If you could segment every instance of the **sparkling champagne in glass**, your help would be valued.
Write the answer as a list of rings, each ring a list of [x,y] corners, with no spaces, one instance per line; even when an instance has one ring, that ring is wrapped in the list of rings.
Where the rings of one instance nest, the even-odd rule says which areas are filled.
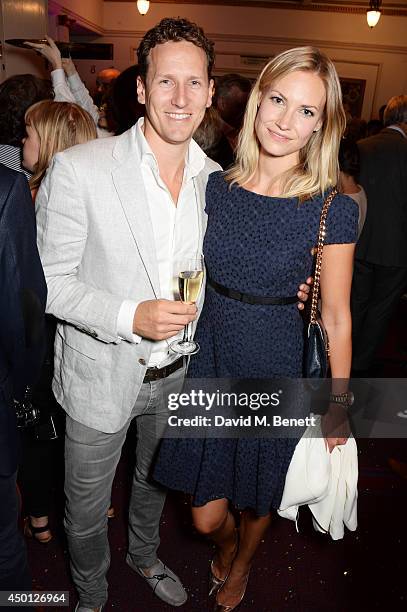
[[[187,258],[176,262],[175,267],[175,273],[178,280],[178,288],[181,301],[187,303],[196,303],[202,287],[204,271],[203,255],[199,257]],[[170,344],[170,348],[173,352],[184,355],[191,355],[197,353],[200,347],[191,337],[191,324],[185,326],[182,340],[176,340]]]

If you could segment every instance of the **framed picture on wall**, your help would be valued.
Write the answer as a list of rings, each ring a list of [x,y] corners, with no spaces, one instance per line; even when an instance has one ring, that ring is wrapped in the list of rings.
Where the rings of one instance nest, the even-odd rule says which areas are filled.
[[[339,77],[342,89],[343,101],[345,108],[345,110],[349,112],[353,118],[360,118],[362,114],[362,108],[366,85],[366,80],[362,79],[342,77]]]

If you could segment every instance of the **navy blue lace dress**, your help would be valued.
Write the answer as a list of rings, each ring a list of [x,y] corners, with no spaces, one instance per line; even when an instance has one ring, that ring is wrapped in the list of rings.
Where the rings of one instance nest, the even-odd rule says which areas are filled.
[[[269,296],[295,296],[299,285],[312,273],[312,249],[316,242],[323,199],[319,197],[299,204],[297,199],[262,196],[237,186],[230,190],[221,172],[210,175],[206,195],[208,222],[204,243],[205,264],[210,278],[227,287],[251,294]],[[155,479],[169,488],[185,491],[193,496],[193,505],[200,506],[214,499],[227,498],[239,509],[251,508],[261,517],[280,505],[287,470],[298,439],[163,439],[154,472]],[[303,333],[304,323],[296,304],[278,306],[245,304],[221,295],[207,286],[205,301],[198,325],[196,336],[201,348],[200,352],[191,358],[188,376],[199,377],[244,378],[302,377]],[[343,195],[336,195],[328,214],[326,244],[356,242],[358,227],[358,206],[353,200]]]

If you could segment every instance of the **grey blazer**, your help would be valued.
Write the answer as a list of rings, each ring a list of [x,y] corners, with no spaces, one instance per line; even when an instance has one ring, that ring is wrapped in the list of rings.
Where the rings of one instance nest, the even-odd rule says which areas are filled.
[[[117,318],[123,299],[149,300],[159,296],[158,269],[154,249],[154,237],[140,167],[141,162],[135,142],[135,126],[120,136],[95,140],[57,154],[39,189],[36,200],[39,250],[48,286],[47,311],[62,320],[56,329],[54,391],[58,401],[72,418],[92,428],[105,432],[115,432],[122,428],[129,416],[138,394],[154,342],[144,339],[137,345],[121,339],[117,333]],[[205,191],[209,174],[221,168],[207,157],[204,168],[195,180],[202,218],[201,228],[206,228]]]

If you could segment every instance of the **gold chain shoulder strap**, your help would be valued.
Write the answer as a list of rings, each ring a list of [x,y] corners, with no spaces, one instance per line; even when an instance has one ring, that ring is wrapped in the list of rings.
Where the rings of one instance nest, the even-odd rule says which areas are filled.
[[[320,278],[322,263],[322,257],[324,242],[326,234],[326,220],[329,208],[334,198],[338,192],[335,186],[326,198],[322,208],[320,219],[315,268],[310,317],[310,323],[314,324],[317,320],[317,312],[320,287]]]

